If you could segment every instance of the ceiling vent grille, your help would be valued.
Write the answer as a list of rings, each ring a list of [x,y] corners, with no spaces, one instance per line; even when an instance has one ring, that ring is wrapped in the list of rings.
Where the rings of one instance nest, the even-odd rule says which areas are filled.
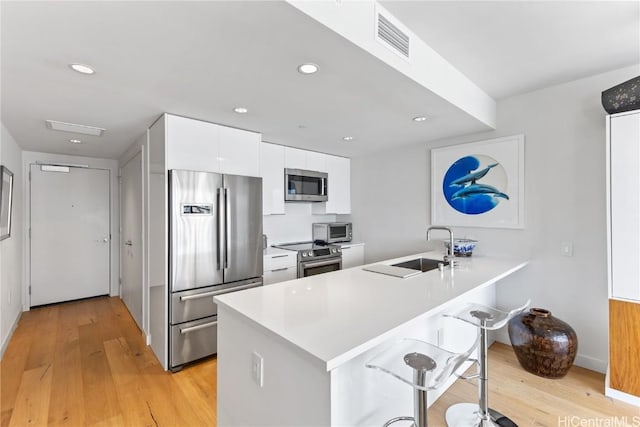
[[[406,59],[409,59],[410,49],[410,37],[401,30],[388,19],[380,13],[377,14],[376,38]]]

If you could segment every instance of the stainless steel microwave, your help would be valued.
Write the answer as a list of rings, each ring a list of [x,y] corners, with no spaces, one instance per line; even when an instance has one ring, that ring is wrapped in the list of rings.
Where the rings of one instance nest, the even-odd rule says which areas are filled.
[[[327,188],[328,188],[328,173],[298,169],[285,169],[285,201],[324,202],[328,200]]]
[[[312,223],[312,233],[314,241],[319,240],[328,243],[350,242],[352,239],[352,223],[330,222],[332,223]]]

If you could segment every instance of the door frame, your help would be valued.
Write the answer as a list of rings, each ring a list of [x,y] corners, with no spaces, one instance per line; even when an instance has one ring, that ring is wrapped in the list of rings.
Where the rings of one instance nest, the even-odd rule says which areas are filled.
[[[109,171],[110,236],[109,271],[110,271],[109,286],[110,290],[109,295],[114,296],[118,295],[119,289],[119,245],[114,244],[118,241],[119,219],[118,168],[118,160],[64,155],[23,151],[23,177],[25,184],[23,188],[23,198],[25,217],[25,227],[24,262],[23,299],[23,311],[30,311],[30,298],[29,289],[31,282],[31,244],[29,234],[31,227],[31,187],[29,177],[31,165],[39,163],[62,163],[82,165],[94,169],[103,169]]]

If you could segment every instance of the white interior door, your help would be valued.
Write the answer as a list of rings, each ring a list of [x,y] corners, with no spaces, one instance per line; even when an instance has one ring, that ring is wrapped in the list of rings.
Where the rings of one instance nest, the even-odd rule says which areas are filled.
[[[142,319],[143,290],[142,273],[143,264],[142,259],[142,154],[138,153],[122,168],[121,185],[121,225],[122,229],[121,240],[121,262],[122,274],[121,297],[141,330],[143,330]]]
[[[95,296],[109,294],[110,270],[110,192],[109,170],[82,168],[57,168],[62,171],[47,171],[48,167],[39,165],[31,165],[31,296],[30,305],[34,306]]]

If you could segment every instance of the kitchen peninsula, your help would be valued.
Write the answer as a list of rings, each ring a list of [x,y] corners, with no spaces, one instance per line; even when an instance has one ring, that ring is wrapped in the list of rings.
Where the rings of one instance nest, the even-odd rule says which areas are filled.
[[[218,426],[292,425],[380,425],[390,417],[412,413],[412,390],[404,384],[380,372],[365,368],[365,362],[395,339],[409,337],[422,339],[454,351],[464,351],[475,339],[476,329],[452,318],[443,318],[440,314],[455,311],[467,302],[495,305],[495,282],[527,266],[525,260],[484,257],[461,258],[456,269],[434,270],[403,279],[367,271],[357,267],[216,297],[219,315],[218,336]],[[420,257],[442,259],[442,253],[429,252],[381,262],[388,265]],[[452,378],[443,388],[430,395],[429,402],[435,400],[456,378]]]

